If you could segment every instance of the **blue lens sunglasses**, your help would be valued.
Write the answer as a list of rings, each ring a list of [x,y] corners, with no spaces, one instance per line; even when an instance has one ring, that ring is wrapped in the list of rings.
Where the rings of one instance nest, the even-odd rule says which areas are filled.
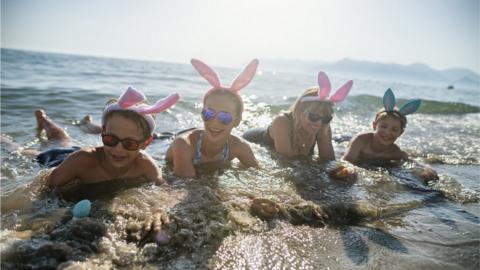
[[[203,121],[207,122],[213,120],[216,116],[224,125],[228,125],[233,121],[233,117],[231,113],[227,112],[221,111],[217,113],[214,109],[210,108],[206,107],[208,108],[203,108],[201,113]]]

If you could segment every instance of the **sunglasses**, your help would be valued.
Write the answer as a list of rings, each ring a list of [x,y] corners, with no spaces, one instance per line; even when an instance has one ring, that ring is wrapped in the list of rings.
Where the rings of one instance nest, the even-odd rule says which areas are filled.
[[[321,120],[322,125],[323,124],[327,124],[330,123],[333,118],[331,115],[326,116],[322,116],[318,114],[310,112],[308,112],[308,117],[309,121],[313,122],[317,122]]]
[[[122,143],[123,148],[129,151],[135,151],[139,149],[142,143],[136,140],[127,138],[128,139],[119,139],[117,136],[109,134],[102,134],[102,141],[105,146],[111,147],[115,147],[118,143]]]
[[[233,120],[233,117],[231,113],[222,111],[217,113],[214,109],[210,108],[206,107],[208,108],[203,108],[201,113],[203,121],[208,121],[212,120],[217,116],[220,121],[225,125],[229,125]]]

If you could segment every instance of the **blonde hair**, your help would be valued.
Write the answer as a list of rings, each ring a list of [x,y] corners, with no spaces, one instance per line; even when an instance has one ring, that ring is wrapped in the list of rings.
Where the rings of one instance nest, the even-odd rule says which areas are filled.
[[[298,97],[294,104],[289,108],[289,112],[291,112],[293,117],[297,117],[302,113],[313,107],[320,108],[320,111],[325,114],[330,115],[334,114],[333,113],[333,103],[326,101],[307,101],[301,102],[301,98],[308,96],[317,96],[318,94],[319,88],[317,87],[313,87],[306,89],[302,94],[302,95]]]
[[[333,103],[326,101],[307,101],[301,102],[301,99],[306,96],[318,96],[319,87],[312,87],[305,90],[302,95],[298,97],[294,104],[289,108],[288,113],[291,115],[293,128],[292,132],[293,136],[293,140],[296,141],[297,139],[297,132],[300,128],[302,124],[299,120],[301,118],[301,114],[305,113],[308,109],[319,108],[321,112],[327,115],[332,115],[334,111],[333,110]]]

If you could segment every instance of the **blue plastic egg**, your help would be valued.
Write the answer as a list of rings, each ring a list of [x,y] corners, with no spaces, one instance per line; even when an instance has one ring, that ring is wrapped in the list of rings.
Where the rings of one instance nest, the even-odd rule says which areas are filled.
[[[84,199],[86,200],[79,201],[73,208],[72,212],[74,217],[78,218],[82,218],[88,216],[90,212],[91,208],[91,203],[88,199]]]

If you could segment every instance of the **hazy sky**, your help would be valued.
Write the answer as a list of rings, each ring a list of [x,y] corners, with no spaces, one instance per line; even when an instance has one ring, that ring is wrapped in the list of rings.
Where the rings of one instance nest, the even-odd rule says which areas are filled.
[[[236,66],[256,57],[330,61],[335,61],[346,57],[361,60],[391,63],[409,64],[419,62],[425,63],[437,69],[464,67],[480,72],[480,59],[479,0],[333,0],[329,1],[313,0],[206,0],[202,1],[184,0],[133,1],[121,0],[1,0],[1,47],[10,48],[152,60],[158,60],[187,63],[191,57],[200,58],[213,65]]]

